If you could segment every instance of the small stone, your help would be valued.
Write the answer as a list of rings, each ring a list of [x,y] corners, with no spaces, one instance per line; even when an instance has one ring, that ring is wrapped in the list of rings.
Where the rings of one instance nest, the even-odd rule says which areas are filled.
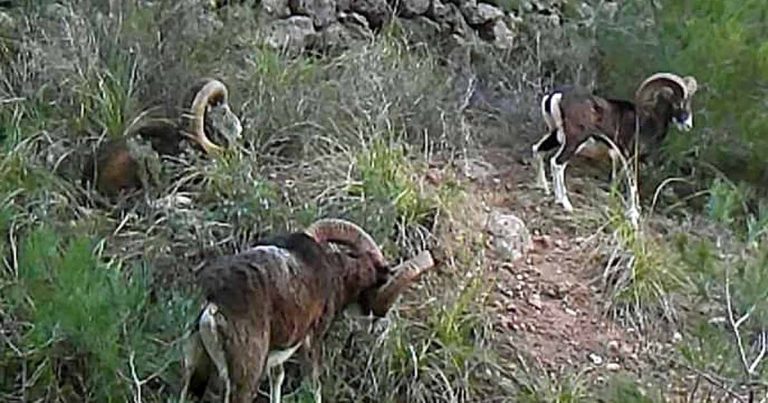
[[[602,365],[603,361],[603,358],[600,356],[594,353],[590,353],[589,356],[590,361],[595,365]]]
[[[607,364],[606,365],[606,369],[608,369],[610,371],[617,371],[621,369],[621,368],[620,364],[612,362]]]
[[[565,310],[566,314],[571,315],[569,316],[577,317],[578,315],[578,313],[574,310],[570,308],[566,307]]]
[[[673,337],[672,336],[673,343],[677,343],[681,341],[682,341],[682,336],[678,331],[674,332]]]

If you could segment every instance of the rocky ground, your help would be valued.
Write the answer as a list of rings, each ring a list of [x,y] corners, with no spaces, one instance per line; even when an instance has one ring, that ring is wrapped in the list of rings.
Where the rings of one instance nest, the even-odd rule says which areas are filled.
[[[607,195],[605,179],[600,166],[585,159],[578,160],[568,169],[567,180],[576,211],[570,216],[553,203],[552,198],[533,186],[535,169],[528,163],[525,143],[512,148],[491,148],[483,150],[474,160],[459,163],[450,168],[458,171],[486,215],[476,221],[477,228],[491,235],[487,246],[491,264],[489,276],[495,283],[488,301],[499,340],[509,345],[497,350],[506,354],[518,354],[530,365],[558,379],[575,374],[583,374],[592,382],[603,383],[608,377],[622,374],[647,381],[646,386],[652,390],[664,385],[668,399],[683,398],[686,389],[684,378],[677,379],[670,353],[680,339],[680,334],[652,334],[612,321],[604,308],[610,297],[604,294],[599,282],[607,259],[599,244],[604,240],[601,215]]]

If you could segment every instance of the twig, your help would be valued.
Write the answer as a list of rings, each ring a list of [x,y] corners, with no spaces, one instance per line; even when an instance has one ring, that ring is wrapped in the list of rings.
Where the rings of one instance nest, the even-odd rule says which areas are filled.
[[[135,402],[140,403],[142,402],[142,395],[141,388],[143,382],[139,380],[136,371],[134,363],[135,353],[132,351],[129,358],[129,364],[133,380],[136,387],[136,395]]]
[[[758,355],[752,363],[749,368],[749,373],[754,374],[757,367],[764,357],[766,353],[768,346],[768,332],[761,332],[759,336],[760,343],[761,347],[760,353]]]
[[[20,97],[14,97],[16,98],[12,98],[0,99],[0,105],[15,103],[23,102],[26,101],[26,98]]]
[[[765,357],[768,346],[768,333],[763,328],[759,335],[760,350],[756,357],[749,363],[746,351],[744,347],[743,340],[741,335],[740,328],[755,310],[756,305],[751,306],[744,315],[736,319],[733,312],[732,299],[730,291],[730,277],[726,269],[725,278],[725,294],[728,313],[728,320],[736,340],[740,358],[745,374],[745,381],[741,384],[749,389],[749,402],[753,402],[755,397],[755,386],[759,386],[752,382],[755,374],[759,365]]]
[[[756,306],[752,305],[747,311],[747,312],[738,319],[736,320],[733,312],[732,301],[730,290],[730,277],[726,271],[725,284],[725,292],[729,323],[734,333],[739,351],[740,358],[747,377],[751,378],[758,364],[763,358],[765,354],[765,333],[761,334],[761,340],[762,348],[761,352],[752,363],[748,363],[746,352],[743,343],[743,341],[739,327],[750,317]]]
[[[729,387],[726,384],[726,380],[720,379],[712,374],[706,372],[687,365],[684,365],[690,370],[695,372],[699,376],[704,379],[712,385],[722,390],[727,394],[735,399],[740,402],[745,402],[744,398],[739,395]]]

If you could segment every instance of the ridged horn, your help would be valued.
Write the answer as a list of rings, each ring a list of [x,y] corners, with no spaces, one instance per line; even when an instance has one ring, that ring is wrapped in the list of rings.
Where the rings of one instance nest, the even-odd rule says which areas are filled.
[[[335,241],[350,243],[357,251],[369,253],[379,267],[386,267],[387,263],[380,248],[370,235],[357,225],[345,220],[328,218],[318,220],[305,230],[305,233],[313,238],[318,242]]]
[[[207,106],[221,102],[226,104],[228,100],[228,89],[221,81],[211,78],[205,78],[205,83],[202,87],[195,95],[190,109],[192,120],[190,126],[191,133],[186,133],[203,148],[206,153],[210,153],[216,151],[222,151],[221,147],[211,141],[206,135],[204,122]]]
[[[394,303],[398,296],[415,280],[424,272],[434,266],[434,262],[430,251],[423,251],[416,256],[400,264],[392,270],[392,275],[388,281],[378,289],[373,299],[371,306],[372,312],[378,316],[384,316]]]
[[[688,100],[696,91],[698,87],[697,82],[693,76],[687,76],[684,78],[672,73],[660,72],[662,73],[656,73],[645,79],[639,86],[635,93],[635,98],[638,103],[647,104],[655,102],[656,93],[662,88],[670,88],[676,96],[681,100]]]

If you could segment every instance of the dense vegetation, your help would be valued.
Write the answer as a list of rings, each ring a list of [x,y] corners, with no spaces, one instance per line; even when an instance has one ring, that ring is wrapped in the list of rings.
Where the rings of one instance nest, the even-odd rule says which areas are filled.
[[[687,392],[698,402],[707,394],[767,397],[768,365],[753,361],[768,337],[768,211],[765,202],[768,69],[768,5],[758,0],[623,1],[615,16],[574,12],[557,30],[525,26],[518,49],[503,52],[479,45],[470,52],[478,77],[514,108],[481,112],[465,110],[466,76],[438,51],[413,46],[396,27],[382,31],[373,42],[336,55],[289,57],[264,47],[255,35],[254,10],[233,5],[217,11],[232,31],[196,29],[201,6],[139,7],[136,0],[122,2],[119,18],[104,15],[107,2],[80,0],[63,5],[27,3],[0,19],[0,206],[0,401],[170,401],[178,392],[180,343],[198,305],[190,270],[206,256],[239,250],[263,233],[300,228],[320,216],[342,216],[360,223],[382,243],[392,259],[429,246],[449,257],[440,275],[431,276],[392,313],[386,332],[370,332],[357,322],[340,320],[328,342],[346,349],[327,348],[323,380],[328,401],[488,401],[513,397],[521,401],[663,401],[641,385],[663,385],[690,375]],[[504,350],[484,305],[490,285],[484,235],[468,223],[476,206],[464,185],[449,175],[438,186],[423,179],[430,162],[476,155],[489,145],[528,145],[539,128],[538,98],[552,82],[576,81],[606,93],[629,96],[643,77],[657,69],[695,75],[703,87],[694,100],[696,129],[686,134],[671,132],[665,144],[662,168],[639,175],[661,195],[651,209],[652,196],[645,197],[641,230],[630,227],[621,215],[617,196],[598,224],[584,220],[586,231],[605,231],[609,253],[606,313],[619,322],[637,325],[651,338],[683,334],[671,367],[641,379],[617,379],[601,384],[586,383],[578,374],[545,375],[517,362],[517,353]],[[77,181],[77,160],[105,138],[122,135],[159,105],[177,104],[179,85],[210,74],[223,78],[230,87],[231,101],[243,121],[245,141],[240,149],[213,160],[193,154],[161,164],[155,185],[146,192],[113,203]],[[735,316],[750,315],[736,332],[728,315],[730,305]],[[295,381],[293,401],[312,400]],[[173,196],[189,197],[190,204],[170,204]]]

